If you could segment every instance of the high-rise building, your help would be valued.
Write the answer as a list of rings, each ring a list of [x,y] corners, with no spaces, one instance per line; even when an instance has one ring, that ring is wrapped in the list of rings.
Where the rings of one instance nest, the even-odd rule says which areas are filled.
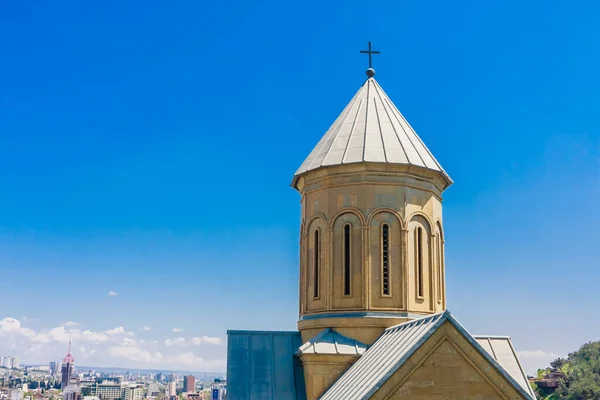
[[[61,389],[65,389],[69,385],[72,375],[74,371],[74,359],[71,354],[71,339],[69,339],[69,344],[68,353],[63,360],[62,364],[61,373]]]
[[[19,368],[20,364],[20,360],[18,356],[13,356],[12,358],[11,367],[14,368]]]
[[[57,372],[57,362],[51,361],[49,365],[50,367],[50,374],[53,376],[55,376]]]
[[[186,393],[191,392],[195,392],[195,377],[191,375],[188,375],[183,377],[183,392]]]

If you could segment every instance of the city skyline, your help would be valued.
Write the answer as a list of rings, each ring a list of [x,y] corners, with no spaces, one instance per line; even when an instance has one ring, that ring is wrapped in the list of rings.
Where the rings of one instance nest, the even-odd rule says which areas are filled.
[[[78,323],[71,321],[49,330],[45,329],[37,332],[30,328],[21,325],[19,320],[8,317],[0,320],[0,337],[9,341],[2,342],[15,353],[19,348],[26,349],[19,355],[22,364],[37,365],[45,365],[52,361],[65,359],[71,355],[71,339],[75,355],[78,351],[82,365],[88,360],[101,360],[97,367],[120,367],[111,363],[119,362],[123,363],[134,361],[131,367],[154,366],[158,369],[204,372],[223,372],[226,364],[221,360],[204,360],[193,355],[193,350],[205,346],[217,348],[223,346],[223,339],[219,337],[198,336],[188,337],[184,336],[180,328],[172,328],[174,337],[160,341],[155,339],[149,340],[137,337],[135,332],[125,330],[122,326],[98,332],[85,329]],[[102,352],[104,349],[107,353],[107,358],[93,358],[97,351]],[[146,338],[152,328],[145,326],[140,329]],[[42,354],[31,357],[32,352],[38,352],[44,350]],[[62,356],[58,356],[63,345]],[[147,346],[143,350],[140,346]]]
[[[598,172],[600,168],[600,121],[596,116],[599,58],[595,49],[600,32],[594,17],[600,10],[596,2],[568,6],[557,1],[504,2],[501,6],[479,3],[462,8],[446,2],[406,4],[389,1],[365,9],[364,2],[350,1],[342,8],[310,1],[299,6],[238,2],[231,5],[184,2],[176,7],[135,1],[119,7],[76,2],[58,5],[23,2],[1,6],[0,33],[13,39],[0,44],[8,62],[0,65],[0,186],[0,261],[2,304],[0,311],[0,354],[18,354],[22,364],[61,360],[70,334],[77,363],[94,365],[225,371],[226,329],[295,330],[298,316],[298,266],[299,196],[289,186],[294,172],[363,81],[366,61],[359,51],[370,39],[382,53],[373,60],[379,81],[456,183],[444,194],[447,306],[474,334],[509,333],[528,373],[598,337],[600,321],[586,318],[595,312],[595,286],[600,277],[595,242],[600,233]],[[570,324],[551,325],[550,317],[570,316]]]

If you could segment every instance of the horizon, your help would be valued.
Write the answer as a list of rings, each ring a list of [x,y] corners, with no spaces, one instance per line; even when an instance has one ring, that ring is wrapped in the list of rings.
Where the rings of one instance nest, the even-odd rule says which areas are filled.
[[[370,40],[381,53],[373,58],[376,79],[455,183],[444,193],[447,305],[470,332],[510,336],[528,374],[600,337],[600,321],[592,319],[600,261],[594,245],[600,234],[600,213],[596,204],[600,193],[600,119],[597,115],[600,59],[595,50],[600,33],[595,17],[600,14],[600,5],[593,2],[568,6],[556,0],[494,4],[402,4],[388,0],[365,9],[364,2],[350,1],[342,9],[323,3],[280,4],[270,1],[198,4],[187,0],[171,5],[135,0],[129,3],[81,4],[12,3],[0,6],[0,33],[9,38],[0,47],[8,62],[0,66],[0,249],[3,303],[0,309],[0,354],[18,355],[23,363],[36,364],[64,358],[68,337],[73,336],[73,355],[82,362],[177,369],[195,368],[225,371],[227,330],[295,330],[298,317],[298,247],[300,196],[289,186],[294,173],[366,79],[367,58],[361,52]],[[554,323],[566,314],[570,324]]]

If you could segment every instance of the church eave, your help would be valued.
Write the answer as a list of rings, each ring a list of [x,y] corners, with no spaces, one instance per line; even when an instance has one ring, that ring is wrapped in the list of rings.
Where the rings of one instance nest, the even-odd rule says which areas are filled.
[[[352,167],[359,166],[363,166],[362,171],[367,172],[402,173],[421,179],[427,179],[433,181],[440,192],[444,191],[454,183],[446,172],[409,164],[395,164],[372,162],[364,161],[328,166],[323,166],[294,176],[290,185],[293,188],[302,193],[304,185],[300,182],[306,180],[308,176],[315,177],[332,174],[333,175],[340,173],[344,166],[348,166]]]

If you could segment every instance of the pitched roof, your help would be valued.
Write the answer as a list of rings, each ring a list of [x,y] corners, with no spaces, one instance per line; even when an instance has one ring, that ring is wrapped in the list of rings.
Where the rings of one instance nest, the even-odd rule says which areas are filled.
[[[476,335],[474,337],[478,344],[490,354],[502,367],[506,371],[511,375],[518,384],[533,396],[535,395],[528,381],[527,376],[519,361],[518,357],[513,345],[510,337],[506,336],[484,336]]]
[[[328,354],[351,355],[361,355],[366,351],[367,345],[354,339],[345,336],[330,328],[327,328],[299,348],[297,355],[306,354]]]
[[[299,168],[294,175],[294,184],[298,176],[304,173],[321,167],[363,162],[392,163],[413,165],[440,172],[447,181],[447,187],[453,182],[426,146],[389,98],[374,78],[370,77],[365,82]]]
[[[304,376],[301,362],[294,354],[302,343],[300,332],[229,331],[228,333],[227,362],[227,382],[228,398],[243,400],[261,399],[270,400],[288,399],[293,400],[306,400]]]
[[[412,355],[444,322],[449,321],[481,355],[491,364],[526,398],[536,399],[531,391],[523,388],[510,373],[467,332],[449,312],[446,311],[442,313],[415,320],[386,329],[382,335],[365,353],[362,357],[347,370],[323,396],[321,400],[369,399]],[[520,379],[519,373],[516,378]]]

